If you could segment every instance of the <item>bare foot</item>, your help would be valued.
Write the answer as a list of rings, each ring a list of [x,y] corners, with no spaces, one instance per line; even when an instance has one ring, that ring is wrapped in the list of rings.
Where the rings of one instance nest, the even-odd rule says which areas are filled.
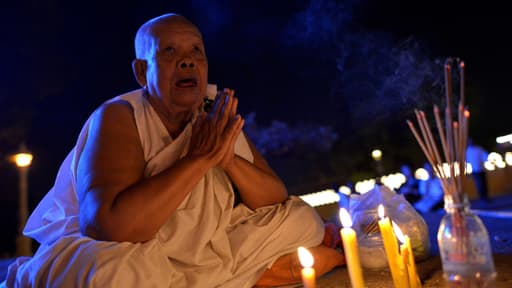
[[[270,268],[266,270],[256,284],[256,287],[267,287],[288,285],[302,282],[301,273],[302,268],[297,253],[289,253],[278,258]],[[344,255],[339,253],[336,249],[328,247],[324,245],[320,245],[312,248],[308,248],[315,260],[314,265],[316,276],[319,277],[337,267],[345,264],[345,259]]]

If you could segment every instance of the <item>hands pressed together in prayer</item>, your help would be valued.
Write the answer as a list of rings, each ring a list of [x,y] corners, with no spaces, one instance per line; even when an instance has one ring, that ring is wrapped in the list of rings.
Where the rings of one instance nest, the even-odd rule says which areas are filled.
[[[238,99],[234,95],[234,90],[226,88],[220,92],[211,112],[202,112],[196,120],[193,126],[193,135],[191,139],[190,147],[194,147],[189,153],[191,156],[204,157],[212,162],[213,166],[219,166],[225,170],[228,170],[235,157],[234,149],[235,143],[242,130],[244,120],[237,112]]]

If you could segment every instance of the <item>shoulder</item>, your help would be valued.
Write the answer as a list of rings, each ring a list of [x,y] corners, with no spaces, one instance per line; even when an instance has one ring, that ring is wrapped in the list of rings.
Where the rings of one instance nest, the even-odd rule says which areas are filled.
[[[106,122],[109,123],[124,123],[133,119],[134,112],[133,108],[129,102],[125,100],[121,99],[114,99],[103,104],[95,111],[95,115],[94,120],[102,123]]]
[[[89,130],[93,135],[100,135],[103,137],[108,136],[107,138],[113,137],[126,136],[130,137],[136,135],[137,132],[133,108],[129,102],[125,100],[117,98],[104,103],[95,111]]]
[[[115,98],[105,103],[104,103],[97,109],[100,114],[108,113],[108,114],[112,113],[116,114],[117,113],[132,113],[133,115],[133,108],[131,104],[126,100],[119,98]]]
[[[129,112],[133,113],[134,109],[139,103],[143,101],[142,89],[136,89],[138,90],[131,91],[117,96],[106,101],[100,106],[96,109],[101,113],[124,113]]]
[[[142,89],[138,89],[117,96],[108,100],[101,105],[95,112],[97,117],[103,118],[104,117],[120,117],[119,121],[128,120],[136,121],[134,116],[143,104],[144,102],[144,98]]]

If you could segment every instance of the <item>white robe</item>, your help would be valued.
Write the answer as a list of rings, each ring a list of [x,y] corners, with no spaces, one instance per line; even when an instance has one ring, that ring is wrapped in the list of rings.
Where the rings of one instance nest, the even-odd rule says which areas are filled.
[[[60,168],[54,186],[39,204],[28,220],[24,234],[37,240],[40,246],[34,257],[19,257],[9,268],[5,286],[10,287],[236,287],[252,287],[262,274],[279,256],[296,251],[298,246],[314,247],[322,241],[324,231],[322,221],[313,209],[297,197],[292,197],[284,203],[252,210],[242,204],[234,207],[234,195],[230,180],[220,168],[211,169],[188,195],[151,241],[140,243],[98,241],[81,234],[79,230],[79,210],[76,188],[77,162],[87,139],[88,127],[95,116],[94,112],[84,126],[75,147],[66,158]],[[191,135],[191,124],[176,139],[172,139],[148,101],[142,96],[141,89],[113,98],[127,100],[132,106],[146,162],[145,176],[150,177],[163,170],[186,153]],[[235,153],[252,162],[254,158],[242,133],[235,146]]]

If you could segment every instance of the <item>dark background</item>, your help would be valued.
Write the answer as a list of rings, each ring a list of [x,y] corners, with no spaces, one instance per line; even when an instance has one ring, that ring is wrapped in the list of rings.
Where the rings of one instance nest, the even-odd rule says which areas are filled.
[[[34,209],[38,202],[51,187],[60,163],[73,146],[82,125],[93,110],[105,100],[138,87],[132,75],[133,38],[138,27],[148,19],[167,12],[177,12],[189,18],[203,31],[209,62],[210,83],[234,88],[240,100],[239,110],[244,116],[254,111],[259,128],[269,127],[276,120],[291,127],[329,127],[338,137],[327,149],[293,149],[294,140],[282,140],[289,149],[265,153],[268,159],[290,188],[291,193],[298,194],[331,185],[375,176],[369,152],[377,146],[384,151],[383,165],[386,172],[397,171],[400,164],[407,161],[419,166],[424,159],[405,123],[416,107],[431,113],[433,103],[444,105],[443,61],[450,56],[462,57],[466,64],[467,103],[471,111],[470,135],[487,149],[495,149],[495,137],[510,133],[510,45],[505,43],[510,35],[510,17],[501,3],[470,3],[466,1],[331,1],[327,0],[293,1],[98,1],[24,0],[2,5],[0,54],[2,58],[0,85],[0,154],[1,232],[0,253],[13,253],[16,228],[17,186],[17,170],[6,159],[23,141],[35,156],[30,172],[30,210]]]

